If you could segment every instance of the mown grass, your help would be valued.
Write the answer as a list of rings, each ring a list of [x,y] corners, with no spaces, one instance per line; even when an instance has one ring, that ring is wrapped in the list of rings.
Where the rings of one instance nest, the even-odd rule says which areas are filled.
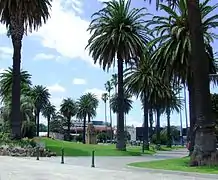
[[[164,160],[148,162],[137,162],[129,164],[128,165],[130,166],[143,168],[158,169],[168,170],[177,171],[190,172],[203,173],[214,174],[218,174],[218,166],[210,166],[194,167],[190,167],[189,164],[189,157],[183,157],[185,158],[180,158]]]
[[[58,155],[61,155],[61,150],[63,146],[64,150],[65,156],[90,156],[92,151],[94,150],[96,156],[140,156],[142,155],[141,151],[141,147],[137,146],[138,147],[133,147],[131,146],[127,147],[127,151],[120,151],[116,150],[116,148],[114,144],[103,145],[94,145],[84,144],[72,142],[63,141],[59,140],[55,140],[46,138],[41,138],[40,141],[44,143],[46,147],[46,149],[48,149],[53,152],[54,152]],[[155,150],[148,150],[150,151],[145,151],[145,154],[154,154],[155,152]]]

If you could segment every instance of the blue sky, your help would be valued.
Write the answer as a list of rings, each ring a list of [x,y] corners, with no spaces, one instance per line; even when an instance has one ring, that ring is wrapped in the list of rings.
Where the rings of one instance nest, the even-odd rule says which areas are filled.
[[[95,120],[104,120],[104,104],[100,99],[101,95],[105,90],[104,83],[111,78],[111,74],[115,72],[114,68],[108,73],[103,71],[98,65],[94,65],[92,59],[84,49],[87,44],[87,41],[90,35],[86,30],[90,22],[91,15],[102,7],[101,0],[55,0],[52,4],[52,8],[51,17],[46,24],[41,27],[38,32],[34,32],[25,37],[23,41],[22,60],[22,68],[32,74],[32,81],[34,85],[42,85],[47,86],[52,96],[51,101],[58,109],[63,98],[70,97],[76,100],[83,94],[87,92],[93,92],[98,96],[100,103]],[[6,31],[4,26],[0,25],[0,72],[12,65],[12,51],[11,40],[6,35]],[[141,125],[143,116],[142,117],[141,105],[139,101],[134,99],[133,109],[132,110],[127,117],[127,124],[137,126]],[[162,15],[164,14],[156,11],[155,4],[150,5],[142,0],[132,1],[132,7],[146,7],[150,13]],[[179,125],[179,114],[172,114],[172,124]],[[166,116],[161,116],[161,124],[166,126]],[[182,112],[183,120],[183,125],[185,125],[185,119],[184,112]],[[41,122],[46,123],[45,119],[41,117]],[[116,124],[116,120],[114,115],[113,120],[114,124]],[[215,42],[214,47],[218,44]],[[215,0],[210,1],[215,3]]]

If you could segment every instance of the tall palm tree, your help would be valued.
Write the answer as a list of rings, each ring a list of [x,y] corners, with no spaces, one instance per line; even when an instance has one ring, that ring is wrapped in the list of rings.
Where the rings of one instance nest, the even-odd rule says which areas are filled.
[[[204,106],[207,101],[210,105],[209,93],[208,72],[214,70],[211,65],[212,51],[210,44],[213,39],[216,35],[211,32],[211,28],[217,27],[218,23],[216,14],[215,16],[209,14],[216,8],[216,5],[212,7],[208,5],[208,0],[199,5],[197,1],[193,1],[196,5],[191,7],[195,9],[190,13],[191,1],[189,0],[181,0],[176,2],[175,6],[177,10],[172,9],[164,5],[159,6],[170,15],[167,17],[161,17],[157,16],[152,19],[152,24],[159,24],[154,29],[159,33],[159,37],[155,41],[161,44],[156,53],[156,57],[159,57],[154,61],[159,62],[157,66],[162,66],[161,71],[171,77],[173,76],[180,80],[187,83],[189,91],[190,109],[190,129],[193,130],[197,117],[203,114],[205,118],[211,116],[210,115]],[[193,34],[194,20],[190,21],[193,15],[193,12],[198,14],[198,26],[202,28],[197,28],[197,33]],[[204,50],[198,49],[196,52],[197,44],[195,44],[193,48],[193,36],[198,40],[204,39],[198,43],[199,48],[204,48]],[[210,117],[210,121],[204,120],[206,130],[212,123]],[[211,149],[214,149],[214,139],[211,135]],[[196,82],[197,84],[197,88],[201,98],[196,97]],[[194,131],[191,136],[191,141],[193,144]],[[199,85],[203,85],[203,89],[199,90]],[[205,146],[201,144],[200,146],[204,146],[205,152],[208,151]],[[199,121],[196,125],[202,124],[202,121]],[[196,35],[199,35],[203,37],[196,38]],[[201,60],[203,64],[198,64]],[[204,77],[199,78],[200,74]],[[197,51],[202,52],[197,54]],[[202,70],[202,67],[207,67]],[[203,66],[205,62],[207,65]],[[205,102],[202,104],[198,102]],[[199,68],[198,72],[195,71]],[[198,57],[201,53],[201,57]],[[202,98],[206,98],[203,101]],[[196,112],[193,110],[196,109]],[[196,66],[195,62],[197,62]],[[197,76],[197,82],[196,81]]]
[[[113,88],[113,85],[111,81],[107,81],[105,84],[105,88],[108,93],[108,100],[110,101],[111,96],[111,92]],[[111,131],[110,136],[112,142],[113,136],[112,121],[112,110],[109,102],[109,106],[110,120],[110,127]]]
[[[98,12],[93,14],[94,19],[92,20],[88,29],[92,34],[88,42],[87,48],[89,48],[89,51],[95,63],[99,62],[103,69],[110,69],[113,64],[115,64],[115,59],[117,59],[118,73],[118,96],[119,100],[118,107],[117,132],[117,143],[116,147],[120,150],[126,150],[126,146],[124,138],[124,106],[123,108],[124,101],[123,78],[123,62],[128,63],[133,57],[137,57],[141,55],[144,49],[144,45],[147,41],[147,37],[145,31],[144,24],[143,26],[144,21],[142,18],[146,15],[144,12],[144,8],[140,9],[131,9],[130,7],[131,1],[121,0],[112,0],[104,3],[105,6]]]
[[[34,110],[35,114],[36,126],[37,126],[36,131],[36,135],[39,136],[39,126],[40,118],[40,114],[42,111],[46,106],[49,102],[50,94],[47,88],[41,85],[38,85],[34,86],[31,92],[31,97],[32,97],[35,108]]]
[[[56,109],[54,105],[53,106],[50,102],[47,104],[46,105],[43,109],[42,111],[42,115],[46,118],[47,118],[47,124],[48,122],[47,127],[47,136],[49,139],[50,135],[50,126],[51,118],[55,115],[56,111]]]
[[[107,102],[109,99],[109,95],[107,93],[103,93],[102,96],[102,101],[104,102],[105,106],[105,121],[106,129],[107,127]],[[107,129],[106,130],[107,133]]]
[[[12,99],[12,114],[11,118],[12,128],[12,134],[13,138],[21,139],[21,125],[20,102],[20,90],[21,78],[20,71],[21,53],[23,36],[27,33],[27,31],[37,30],[42,24],[46,22],[49,17],[49,9],[51,6],[51,0],[36,0],[28,1],[24,0],[16,1],[0,0],[0,22],[6,25],[7,29],[12,41],[13,49],[13,68]]]
[[[83,121],[83,144],[87,143],[86,142],[86,121],[88,117],[88,122],[90,122],[92,117],[93,119],[96,115],[96,111],[98,104],[98,100],[95,94],[89,93],[86,94],[81,96],[77,102],[78,110],[77,114],[77,118],[82,119]]]
[[[76,102],[72,99],[70,98],[66,98],[68,99],[64,99],[61,104],[60,107],[60,111],[62,115],[66,118],[67,122],[67,136],[68,136],[67,138],[69,142],[70,140],[70,134],[71,122],[71,118],[77,114],[77,110],[78,110]]]

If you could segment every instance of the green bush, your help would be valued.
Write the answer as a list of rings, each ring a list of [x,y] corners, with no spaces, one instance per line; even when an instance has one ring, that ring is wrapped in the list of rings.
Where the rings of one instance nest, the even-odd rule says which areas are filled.
[[[83,137],[80,133],[79,136],[76,136],[76,141],[78,142],[82,142],[83,138]]]
[[[25,147],[29,146],[34,147],[36,146],[36,142],[32,139],[25,138],[20,140],[11,140],[10,138],[10,134],[8,133],[0,133],[0,145],[7,145],[12,147],[16,146]]]

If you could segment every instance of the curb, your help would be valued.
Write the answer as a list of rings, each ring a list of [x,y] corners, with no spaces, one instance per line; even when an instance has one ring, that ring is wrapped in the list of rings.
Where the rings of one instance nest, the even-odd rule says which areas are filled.
[[[217,180],[218,178],[218,174],[213,174],[199,173],[191,172],[175,171],[171,170],[155,169],[147,168],[137,167],[131,166],[129,165],[125,166],[129,169],[133,169],[137,170],[136,169],[141,171],[144,170],[146,172],[154,173],[161,174],[159,173],[165,174],[180,175],[189,177],[204,178],[211,179],[215,179]]]

